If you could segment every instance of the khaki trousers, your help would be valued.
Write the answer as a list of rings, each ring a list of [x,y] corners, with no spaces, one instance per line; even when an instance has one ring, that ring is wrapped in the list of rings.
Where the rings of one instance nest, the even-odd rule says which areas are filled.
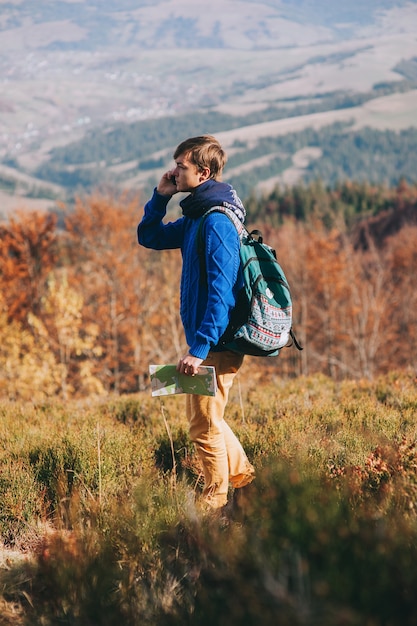
[[[203,467],[204,481],[203,500],[214,509],[224,506],[227,500],[229,481],[234,488],[240,488],[251,482],[254,477],[254,469],[248,460],[242,446],[233,432],[224,419],[224,413],[228,398],[229,392],[235,376],[243,361],[243,356],[229,351],[222,352],[210,352],[207,358],[201,365],[210,365],[215,367],[218,386],[218,390],[215,396],[186,395],[186,410],[190,428],[190,438],[194,443]]]

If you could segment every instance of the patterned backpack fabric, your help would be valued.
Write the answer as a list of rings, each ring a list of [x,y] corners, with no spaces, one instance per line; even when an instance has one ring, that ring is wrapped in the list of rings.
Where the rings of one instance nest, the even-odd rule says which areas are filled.
[[[220,341],[225,348],[243,354],[255,356],[277,356],[283,347],[290,344],[291,340],[298,349],[302,349],[296,339],[292,329],[292,301],[288,282],[272,248],[263,242],[260,231],[248,232],[242,223],[231,210],[224,207],[214,207],[207,212],[201,220],[197,237],[197,243],[202,277],[206,276],[202,230],[204,218],[213,211],[222,212],[234,223],[240,237],[240,261],[244,284],[239,293],[228,327]]]

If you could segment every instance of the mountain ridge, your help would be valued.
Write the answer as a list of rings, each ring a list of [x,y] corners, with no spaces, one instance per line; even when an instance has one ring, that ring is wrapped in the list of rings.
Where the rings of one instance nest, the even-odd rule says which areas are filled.
[[[331,100],[333,92],[342,94],[342,99],[365,95],[377,85],[388,85],[388,92],[413,89],[413,82],[405,88],[404,67],[414,73],[413,59],[417,59],[417,45],[414,29],[417,17],[417,2],[378,0],[371,5],[355,0],[346,6],[338,7],[328,0],[282,2],[263,0],[213,0],[209,7],[203,2],[187,0],[157,0],[138,4],[137,0],[122,0],[117,4],[104,0],[62,0],[52,4],[46,0],[39,0],[35,5],[27,0],[0,3],[0,45],[3,53],[0,64],[3,87],[0,97],[0,162],[32,177],[41,165],[50,161],[53,149],[86,137],[91,130],[107,133],[116,124],[170,118],[202,111],[239,115],[238,111],[267,111],[268,107],[287,110],[291,119],[299,105]],[[401,112],[394,109],[389,115],[373,116],[372,120],[387,128],[401,126]],[[417,126],[417,119],[407,112],[412,125]]]
[[[71,24],[74,29],[74,49],[83,41],[82,48],[96,50],[102,46],[122,45],[125,49],[132,45],[142,48],[156,47],[193,48],[260,48],[264,47],[281,48],[288,45],[296,33],[297,37],[292,43],[299,46],[301,39],[306,46],[313,41],[361,37],[365,34],[380,34],[379,29],[386,29],[386,20],[390,21],[394,30],[401,11],[413,5],[413,0],[378,0],[371,5],[358,0],[353,0],[347,5],[336,5],[329,0],[270,1],[266,0],[212,0],[209,7],[206,3],[190,0],[165,0],[141,1],[139,7],[137,0],[120,0],[117,4],[104,0],[60,0],[52,4],[47,0],[37,0],[35,7],[30,0],[18,0],[14,2],[1,1],[2,13],[0,21],[0,35],[9,31],[14,39],[8,44],[21,45],[17,36],[20,30],[30,25],[33,33],[49,24],[54,26],[49,30],[54,41],[68,44],[71,40],[71,34],[57,31],[56,26],[61,23]],[[24,43],[29,50],[32,46],[33,39],[29,38]]]

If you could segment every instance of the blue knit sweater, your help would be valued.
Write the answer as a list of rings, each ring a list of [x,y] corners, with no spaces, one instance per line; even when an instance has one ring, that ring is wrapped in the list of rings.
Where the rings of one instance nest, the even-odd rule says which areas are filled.
[[[181,248],[183,262],[181,278],[180,305],[180,313],[190,354],[203,360],[207,357],[209,350],[222,350],[219,340],[227,327],[231,310],[235,305],[237,293],[242,284],[239,253],[240,243],[235,226],[227,216],[221,213],[210,213],[205,220],[203,226],[203,234],[207,280],[200,280],[200,262],[197,250],[197,234],[201,217],[183,216],[174,222],[162,223],[170,197],[161,195],[155,190],[152,197],[145,206],[144,215],[138,227],[138,240],[141,245],[156,250]],[[233,188],[225,183],[209,180],[198,187],[196,195],[188,196],[192,204],[194,199],[204,211],[214,206],[222,205],[233,209],[243,222],[244,216],[244,209]]]

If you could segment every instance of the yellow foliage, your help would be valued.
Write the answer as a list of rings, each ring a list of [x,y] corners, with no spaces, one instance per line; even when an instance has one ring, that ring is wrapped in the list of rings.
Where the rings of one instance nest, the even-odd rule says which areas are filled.
[[[9,399],[31,400],[39,401],[56,394],[59,388],[60,368],[56,361],[54,356],[47,343],[45,336],[39,335],[41,341],[36,341],[34,335],[22,327],[21,323],[14,321],[8,322],[6,312],[2,311],[0,315],[0,331],[2,338],[0,345],[0,395]],[[34,318],[36,326],[38,321]]]
[[[45,323],[31,312],[27,317],[28,329],[17,321],[8,322],[8,311],[3,299],[0,295],[0,331],[2,338],[0,349],[0,396],[12,399],[40,401],[60,393],[65,397],[74,394],[75,388],[68,380],[70,363],[75,359],[80,381],[78,392],[89,394],[104,394],[104,388],[101,382],[93,373],[93,364],[91,357],[101,356],[102,347],[96,344],[99,328],[97,324],[89,323],[84,327],[82,316],[83,299],[77,291],[69,286],[65,275],[59,285],[54,275],[48,282],[48,292],[42,301],[44,312],[49,323]],[[85,355],[87,360],[81,359]]]

